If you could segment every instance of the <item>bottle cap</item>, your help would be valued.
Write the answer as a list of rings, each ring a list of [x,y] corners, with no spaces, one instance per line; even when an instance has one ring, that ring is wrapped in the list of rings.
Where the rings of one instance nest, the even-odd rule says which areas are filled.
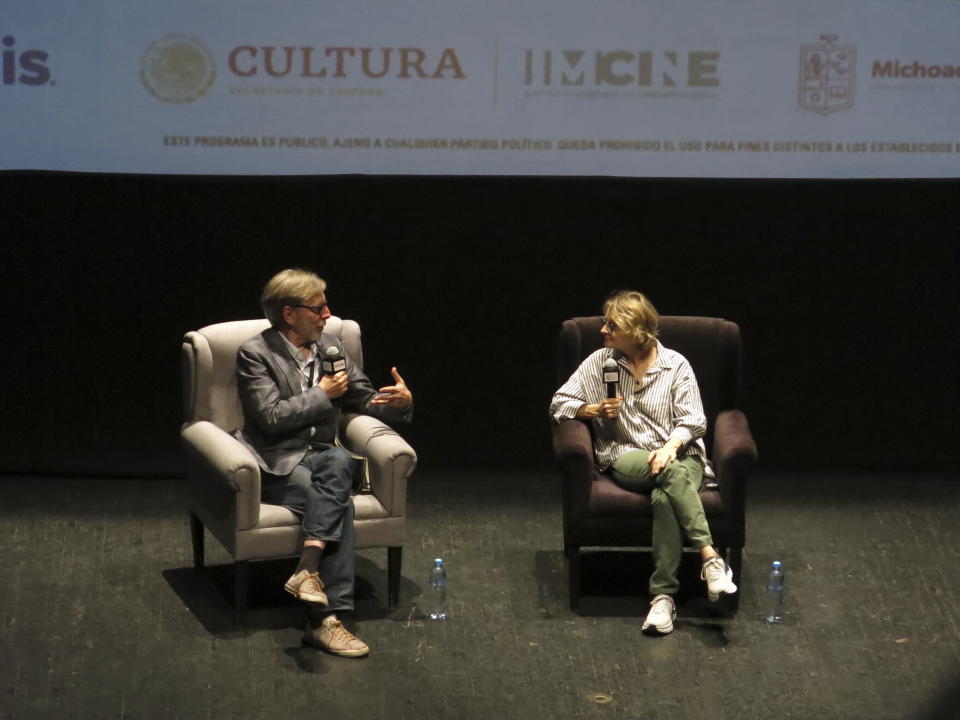
[[[772,562],[772,564],[775,569],[779,569],[782,567],[782,563],[780,561],[776,560]]]
[[[437,565],[442,565],[444,561],[443,560],[443,559],[439,557],[434,559],[434,564]]]

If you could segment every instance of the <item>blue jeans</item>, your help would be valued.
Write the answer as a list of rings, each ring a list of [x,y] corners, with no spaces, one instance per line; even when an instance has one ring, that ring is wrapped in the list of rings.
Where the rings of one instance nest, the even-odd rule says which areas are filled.
[[[353,595],[355,572],[354,533],[354,508],[351,496],[355,461],[345,449],[333,446],[319,446],[310,450],[288,476],[276,476],[262,473],[261,497],[264,502],[288,508],[300,517],[305,539],[323,540],[326,544],[321,560],[319,571],[332,611],[353,609]]]

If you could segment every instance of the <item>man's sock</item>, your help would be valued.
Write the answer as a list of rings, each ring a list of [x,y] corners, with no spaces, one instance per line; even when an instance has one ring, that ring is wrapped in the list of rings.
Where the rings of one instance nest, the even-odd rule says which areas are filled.
[[[307,608],[307,628],[310,630],[315,630],[321,627],[325,619],[330,616],[338,614],[336,610],[332,610],[328,607],[324,607],[310,603]]]
[[[310,573],[314,573],[318,572],[319,565],[324,549],[313,545],[303,547],[300,560],[295,572],[306,570]]]

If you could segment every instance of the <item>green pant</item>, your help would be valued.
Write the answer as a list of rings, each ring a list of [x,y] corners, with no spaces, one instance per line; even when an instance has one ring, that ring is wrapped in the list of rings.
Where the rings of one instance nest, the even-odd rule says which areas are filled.
[[[652,474],[648,463],[649,451],[635,450],[624,454],[613,463],[612,476],[619,486],[634,492],[650,493],[653,517],[653,532],[652,547],[655,566],[649,585],[650,594],[675,594],[679,586],[677,574],[682,555],[685,535],[693,547],[698,549],[712,545],[712,539],[699,494],[703,473],[703,465],[698,458],[688,457],[673,461],[656,475]]]

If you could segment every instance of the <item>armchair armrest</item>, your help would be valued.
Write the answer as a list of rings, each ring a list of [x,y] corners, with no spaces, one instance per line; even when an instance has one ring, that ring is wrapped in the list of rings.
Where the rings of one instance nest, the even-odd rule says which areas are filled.
[[[570,419],[552,426],[553,451],[554,456],[561,468],[563,478],[562,489],[562,496],[565,509],[565,523],[568,513],[577,513],[588,507],[593,482],[596,472],[592,438],[589,427],[582,420]]]
[[[733,509],[742,515],[745,504],[745,489],[746,481],[757,462],[758,454],[746,417],[741,410],[725,410],[718,414],[714,428],[713,461],[724,506]]]
[[[228,433],[209,421],[199,421],[182,427],[181,438],[186,451],[188,476],[188,491],[193,499],[215,516],[221,516],[224,508],[215,500],[226,492],[235,496],[238,530],[247,530],[253,528],[259,520],[260,496],[260,471],[258,463],[249,450]]]
[[[553,456],[560,464],[564,472],[573,475],[593,476],[593,439],[590,435],[590,429],[582,420],[566,420],[553,426]]]
[[[403,517],[406,511],[407,479],[416,467],[417,457],[413,449],[397,432],[381,421],[368,415],[355,414],[344,416],[341,428],[341,440],[346,449],[368,459],[371,490],[391,516]]]

